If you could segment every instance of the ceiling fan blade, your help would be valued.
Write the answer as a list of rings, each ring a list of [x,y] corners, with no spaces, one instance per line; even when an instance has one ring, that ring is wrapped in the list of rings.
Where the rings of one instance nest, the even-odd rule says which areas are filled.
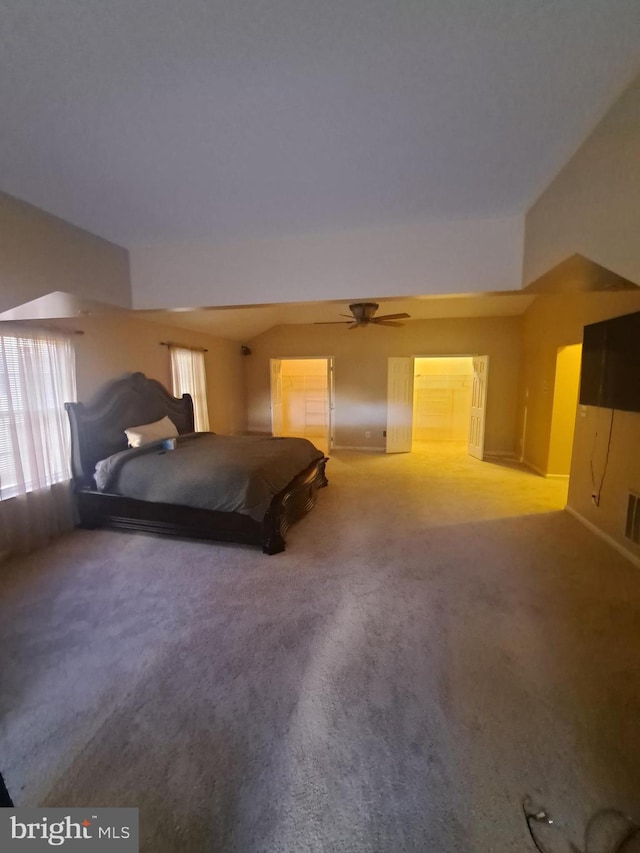
[[[410,315],[406,313],[397,313],[395,314],[381,315],[373,320],[388,320],[405,319],[409,319]]]
[[[398,322],[391,321],[380,318],[373,318],[370,322],[374,324],[390,327],[402,327],[406,324]]]
[[[346,321],[317,321],[313,323],[317,325],[330,324],[348,324],[353,321],[349,321],[345,320]]]
[[[348,329],[351,330],[358,328],[363,327],[365,324],[358,322],[354,322],[348,326]]]

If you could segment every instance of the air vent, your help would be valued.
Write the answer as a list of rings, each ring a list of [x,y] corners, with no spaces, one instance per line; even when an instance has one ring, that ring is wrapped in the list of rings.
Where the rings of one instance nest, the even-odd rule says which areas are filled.
[[[636,544],[640,545],[640,495],[635,494],[630,492],[628,498],[625,532],[625,537]]]

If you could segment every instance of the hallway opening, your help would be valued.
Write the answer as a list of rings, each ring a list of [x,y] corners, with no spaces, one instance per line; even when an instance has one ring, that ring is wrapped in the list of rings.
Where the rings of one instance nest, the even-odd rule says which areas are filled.
[[[469,357],[434,357],[430,358],[414,358],[413,425],[412,435],[413,449],[419,449],[426,442],[443,442],[456,443],[460,446],[461,452],[465,452],[469,434],[472,384],[473,378],[473,359]]]

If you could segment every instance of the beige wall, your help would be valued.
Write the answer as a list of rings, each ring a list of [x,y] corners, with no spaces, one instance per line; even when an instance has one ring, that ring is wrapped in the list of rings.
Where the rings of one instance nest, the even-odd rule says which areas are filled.
[[[0,311],[4,311],[55,291],[70,292],[82,297],[123,306],[131,306],[131,294],[128,254],[127,250],[99,238],[41,210],[0,192]]]
[[[241,432],[245,429],[246,404],[244,366],[239,344],[223,339],[137,319],[127,311],[109,316],[87,317],[57,321],[53,325],[82,330],[85,335],[75,336],[78,400],[86,400],[106,381],[128,372],[140,371],[171,389],[170,361],[168,349],[159,345],[161,341],[172,340],[189,345],[208,348],[205,357],[210,424],[211,430],[221,433]]]
[[[574,253],[580,253],[640,285],[640,241],[638,233],[640,212],[640,76],[633,84],[616,103],[526,215],[523,278],[526,285]]]
[[[525,461],[545,473],[550,471],[549,459],[557,353],[559,348],[582,342],[583,325],[640,310],[640,292],[621,292],[540,296],[528,309],[524,318],[522,390],[519,418],[519,434],[524,437],[523,454]],[[568,504],[613,538],[629,547],[622,535],[627,491],[640,489],[640,414],[616,412],[608,468],[599,509],[592,504],[591,462],[593,457],[597,482],[604,463],[610,411],[586,407],[585,416],[576,417]]]
[[[523,280],[526,285],[576,251],[640,285],[640,241],[638,232],[640,203],[640,77],[636,78],[526,215]],[[551,438],[555,367],[558,348],[581,342],[583,325],[640,309],[640,294],[629,293],[539,297],[526,313],[524,324],[522,390],[518,426],[520,452],[528,462],[543,472],[552,472],[557,463]],[[610,415],[608,411],[587,407],[584,415],[576,418],[568,502],[570,507],[630,551],[638,550],[622,537],[628,490],[640,490],[640,413],[615,412],[608,467],[599,508],[592,501],[592,460],[597,487],[602,469]]]
[[[402,330],[377,327],[349,330],[345,327],[306,325],[278,326],[250,341],[252,355],[246,358],[248,405],[248,426],[251,431],[270,432],[270,380],[269,361],[270,357],[303,356],[335,356],[335,436],[337,446],[384,447],[383,431],[386,427],[387,357],[394,356],[458,355],[488,354],[490,358],[487,413],[486,451],[514,451],[518,391],[521,317],[409,321]],[[365,431],[371,431],[371,438],[365,438]]]
[[[548,468],[557,354],[560,347],[581,343],[584,325],[640,309],[640,292],[629,291],[618,293],[561,294],[539,296],[524,314],[522,372],[521,377],[517,451],[528,464],[543,473],[555,473]]]
[[[615,411],[609,457],[601,492],[599,506],[595,506],[591,498],[591,493],[599,488],[604,467],[607,442],[611,420],[611,410],[587,407],[585,418],[577,417],[568,501],[570,507],[629,551],[640,558],[640,548],[624,538],[624,533],[628,495],[630,490],[640,495],[640,413]],[[594,462],[595,488],[592,482],[590,464],[592,457]]]

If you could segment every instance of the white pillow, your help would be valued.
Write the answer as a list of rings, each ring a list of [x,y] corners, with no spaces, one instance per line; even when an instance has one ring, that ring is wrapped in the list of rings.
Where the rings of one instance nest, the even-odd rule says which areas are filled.
[[[165,417],[155,422],[131,427],[124,430],[127,437],[129,446],[135,448],[167,438],[178,437],[178,431],[174,424],[168,416]]]

